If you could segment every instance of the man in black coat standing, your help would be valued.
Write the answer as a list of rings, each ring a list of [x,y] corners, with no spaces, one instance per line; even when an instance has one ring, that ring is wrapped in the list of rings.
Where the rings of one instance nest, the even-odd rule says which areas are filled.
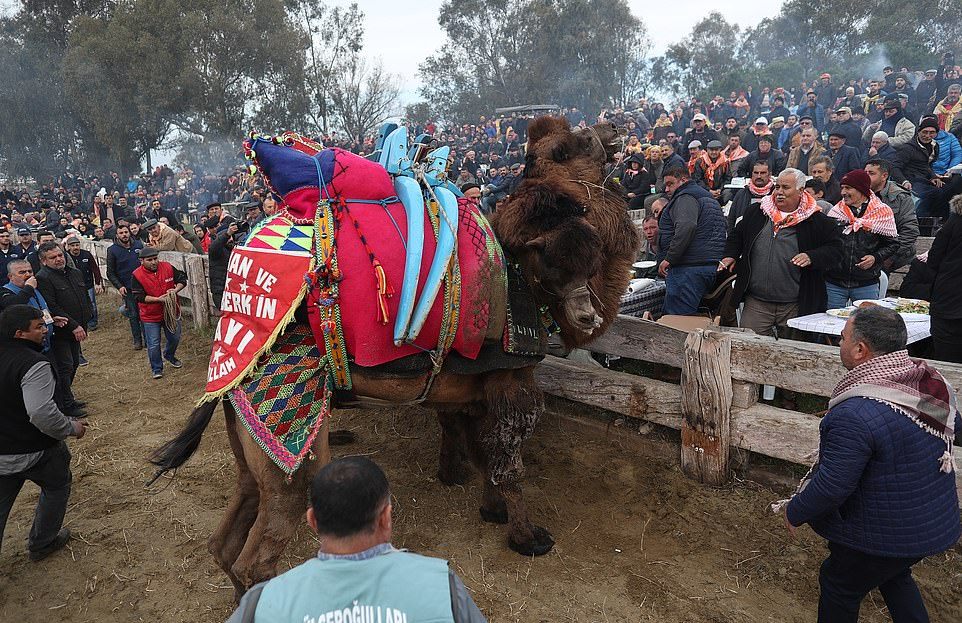
[[[804,190],[806,175],[798,169],[786,169],[777,178],[774,192],[759,204],[751,205],[726,242],[724,257],[719,264],[718,271],[734,270],[736,275],[732,304],[745,303],[740,326],[752,329],[759,335],[786,334],[787,323],[791,318],[825,311],[827,300],[825,272],[841,262],[842,244],[837,224],[819,209],[814,198]]]
[[[63,250],[54,242],[44,242],[38,249],[43,268],[37,275],[39,288],[52,315],[67,318],[66,324],[55,329],[51,347],[51,356],[59,377],[57,405],[70,417],[84,417],[86,413],[83,408],[85,404],[74,397],[72,390],[72,383],[80,363],[80,343],[88,337],[85,328],[91,319],[91,307],[83,276],[80,271],[67,265]]]
[[[861,157],[859,152],[856,148],[852,147],[847,144],[847,137],[845,133],[833,129],[829,135],[829,147],[828,154],[831,158],[833,162],[834,176],[836,180],[840,180],[850,171],[862,168]]]

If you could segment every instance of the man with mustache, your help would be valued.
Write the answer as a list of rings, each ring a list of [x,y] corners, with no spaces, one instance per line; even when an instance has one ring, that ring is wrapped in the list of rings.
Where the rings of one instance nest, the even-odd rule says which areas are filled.
[[[819,208],[813,196],[804,190],[806,176],[798,169],[787,169],[778,176],[773,193],[757,204],[750,205],[728,238],[718,271],[734,270],[736,276],[732,304],[746,303],[741,318],[741,326],[751,329],[760,335],[772,335],[776,330],[783,336],[789,319],[826,310],[827,301],[824,272],[841,262],[842,245],[837,226]]]

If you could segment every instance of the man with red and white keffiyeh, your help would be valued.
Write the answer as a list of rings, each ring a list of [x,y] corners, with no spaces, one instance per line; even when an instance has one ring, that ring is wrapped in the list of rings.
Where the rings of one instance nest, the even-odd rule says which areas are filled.
[[[717,270],[734,270],[736,275],[731,302],[733,306],[744,303],[740,325],[761,335],[786,334],[788,319],[826,310],[825,271],[841,261],[841,241],[836,223],[821,211],[813,196],[804,190],[805,174],[796,169],[786,169],[777,177],[773,193],[764,197],[760,203],[750,205],[727,239],[724,255]]]
[[[880,292],[879,281],[883,262],[899,250],[898,234],[893,212],[871,189],[871,177],[862,169],[856,169],[847,173],[841,180],[842,199],[827,214],[837,220],[842,229],[843,259],[826,274],[826,284],[829,309],[841,308],[856,300],[877,299],[886,294]]]
[[[926,557],[938,554],[956,545],[961,534],[953,445],[961,424],[954,391],[939,372],[922,360],[911,359],[906,352],[907,330],[899,314],[880,305],[857,309],[846,323],[840,346],[841,361],[848,371],[834,390],[826,416],[820,421],[818,459],[791,498],[772,504],[775,512],[785,511],[784,520],[791,535],[806,522],[827,541],[830,554],[820,569],[818,622],[857,623],[861,601],[872,590],[878,587],[894,622],[929,620],[920,592],[911,574],[912,566]]]

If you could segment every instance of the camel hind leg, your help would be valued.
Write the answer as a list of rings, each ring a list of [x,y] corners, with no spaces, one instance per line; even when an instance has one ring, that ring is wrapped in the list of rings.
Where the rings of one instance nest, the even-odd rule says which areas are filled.
[[[237,480],[235,491],[217,528],[208,539],[208,550],[233,584],[235,591],[235,599],[239,600],[248,587],[232,572],[232,568],[246,543],[249,532],[257,517],[259,498],[258,486],[244,456],[244,452],[239,436],[238,418],[229,402],[223,402],[227,435],[236,464]]]
[[[278,562],[303,519],[308,504],[310,484],[318,470],[329,462],[328,423],[325,419],[317,435],[312,448],[316,459],[305,461],[288,483],[287,477],[270,459],[248,434],[240,436],[245,459],[256,482],[259,494],[256,518],[247,536],[246,542],[231,568],[231,573],[247,588],[276,575]]]

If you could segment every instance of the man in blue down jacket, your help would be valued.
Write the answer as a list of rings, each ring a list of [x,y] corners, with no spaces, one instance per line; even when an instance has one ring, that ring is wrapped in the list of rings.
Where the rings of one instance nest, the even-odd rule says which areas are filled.
[[[819,459],[786,507],[785,522],[791,534],[805,522],[828,541],[829,555],[820,569],[819,623],[857,623],[861,600],[873,589],[878,587],[894,622],[929,622],[924,602],[911,573],[912,566],[924,558],[954,547],[960,536],[960,518],[952,453],[953,439],[962,426],[956,406],[954,391],[937,371],[923,361],[909,358],[906,349],[907,334],[904,322],[894,310],[873,306],[856,310],[843,329],[840,352],[843,365],[849,371],[838,384],[829,403],[830,410],[820,423]]]

